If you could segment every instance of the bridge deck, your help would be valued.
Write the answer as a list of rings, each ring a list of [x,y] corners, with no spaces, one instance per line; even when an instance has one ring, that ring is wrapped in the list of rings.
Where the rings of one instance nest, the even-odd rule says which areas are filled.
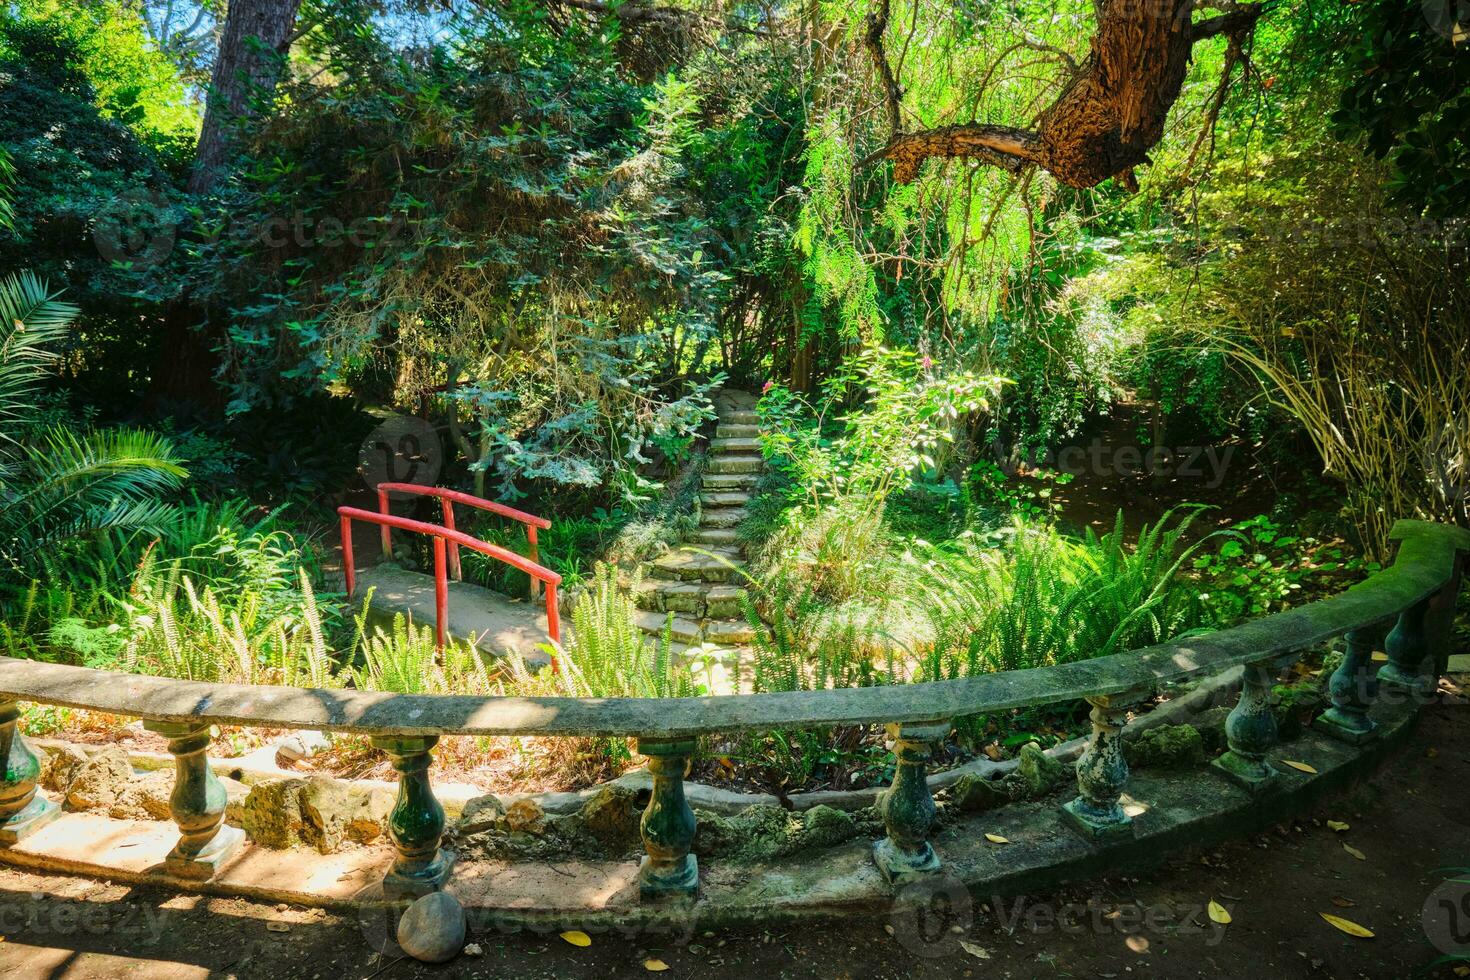
[[[545,608],[541,603],[512,599],[500,593],[468,583],[451,580],[448,584],[448,637],[458,641],[473,636],[476,647],[488,656],[501,657],[509,650],[519,653],[532,665],[548,664],[549,658],[538,646],[549,641]],[[375,623],[389,622],[395,614],[403,613],[417,625],[436,626],[434,580],[432,575],[406,570],[392,564],[382,564],[357,571],[357,600],[358,607],[372,589],[370,617]],[[562,628],[565,641],[568,627],[564,622]]]

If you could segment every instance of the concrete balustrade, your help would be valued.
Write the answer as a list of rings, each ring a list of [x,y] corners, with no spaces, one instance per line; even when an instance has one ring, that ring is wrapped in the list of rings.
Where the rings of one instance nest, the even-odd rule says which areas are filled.
[[[693,851],[698,826],[683,789],[700,734],[884,723],[893,745],[895,778],[877,805],[886,833],[870,852],[878,873],[893,887],[929,876],[943,868],[941,855],[931,842],[939,816],[925,773],[953,718],[1081,699],[1091,704],[1092,738],[1076,766],[1078,796],[1063,806],[1064,818],[1094,847],[1132,836],[1134,828],[1122,800],[1130,778],[1120,735],[1130,707],[1164,685],[1244,667],[1240,699],[1224,724],[1229,750],[1214,765],[1234,783],[1258,794],[1281,778],[1270,762],[1279,737],[1270,697],[1274,671],[1314,645],[1346,634],[1347,654],[1329,682],[1333,705],[1315,724],[1321,731],[1354,745],[1374,738],[1373,706],[1378,683],[1421,693],[1432,680],[1425,667],[1443,662],[1444,624],[1425,625],[1431,609],[1442,619],[1445,597],[1455,595],[1464,554],[1470,554],[1470,530],[1405,520],[1393,532],[1399,545],[1395,563],[1340,595],[1226,630],[1116,655],[1043,668],[905,686],[678,699],[590,699],[401,695],[349,690],[314,690],[191,682],[0,657],[0,847],[15,847],[57,817],[57,807],[37,793],[40,765],[18,731],[19,700],[141,717],[149,729],[167,736],[177,769],[170,805],[181,835],[162,870],[180,878],[209,879],[245,851],[240,831],[224,825],[225,792],[205,761],[213,724],[361,733],[389,755],[400,782],[388,825],[395,858],[381,885],[384,897],[407,898],[442,889],[449,883],[455,857],[441,847],[446,818],[429,779],[433,748],[442,734],[636,737],[653,784],[640,826],[645,853],[636,878],[643,903],[697,900],[702,874]],[[1387,622],[1387,663],[1374,674],[1372,652]]]

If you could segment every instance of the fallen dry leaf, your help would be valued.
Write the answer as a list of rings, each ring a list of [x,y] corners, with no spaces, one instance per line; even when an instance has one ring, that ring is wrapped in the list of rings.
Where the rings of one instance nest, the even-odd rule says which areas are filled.
[[[1333,897],[1329,900],[1336,906],[1340,908],[1348,908],[1355,907],[1357,903],[1346,898],[1340,897]]]
[[[1140,954],[1147,952],[1149,948],[1149,941],[1143,936],[1129,936],[1126,940],[1126,944],[1129,949]]]
[[[581,947],[589,947],[592,943],[591,939],[586,933],[576,930],[571,930],[560,933],[560,937],[566,942],[574,946]]]
[[[1282,759],[1282,764],[1307,774],[1316,774],[1319,772],[1312,766],[1304,762]]]
[[[1230,912],[1212,898],[1207,905],[1209,918],[1213,921],[1219,924],[1227,924],[1231,923],[1232,919]]]
[[[990,951],[979,945],[965,940],[960,940],[959,944],[964,951],[970,955],[982,960],[989,959],[991,955]]]
[[[1375,938],[1373,932],[1354,922],[1328,913],[1318,913],[1321,917],[1331,925],[1344,933],[1360,938]]]
[[[1007,844],[1011,842],[1008,839],[1000,835],[991,833],[986,833],[985,836],[986,840],[992,843],[999,844]]]
[[[1330,829],[1337,832],[1343,832],[1350,829],[1350,825],[1346,822],[1334,820],[1326,820],[1326,826]]]
[[[284,933],[289,932],[289,925],[284,922],[266,922],[266,927],[268,931],[279,933]]]
[[[644,961],[643,965],[645,969],[650,972],[662,972],[669,969],[668,964],[660,959],[655,958],[651,958]]]
[[[1345,851],[1356,859],[1366,861],[1366,856],[1362,851],[1346,843],[1342,845]]]

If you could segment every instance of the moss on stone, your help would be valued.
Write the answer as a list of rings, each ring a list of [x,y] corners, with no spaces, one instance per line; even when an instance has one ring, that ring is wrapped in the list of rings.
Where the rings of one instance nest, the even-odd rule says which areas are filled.
[[[1162,725],[1151,728],[1125,743],[1125,755],[1130,766],[1140,768],[1185,768],[1203,763],[1205,759],[1205,743],[1200,731],[1191,725],[1180,724],[1176,725]]]
[[[638,844],[640,840],[639,824],[642,810],[638,803],[639,791],[635,788],[617,783],[610,783],[597,790],[581,809],[579,818],[587,832],[604,844],[624,848]]]
[[[1037,796],[1046,794],[1065,777],[1065,766],[1058,760],[1046,754],[1037,742],[1029,742],[1020,749],[1016,773],[1029,795]]]
[[[981,812],[997,808],[1011,802],[1010,787],[999,780],[990,780],[976,774],[966,773],[954,784],[949,793],[949,800],[952,805],[963,811],[970,812]]]
[[[694,851],[698,856],[723,858],[744,862],[759,862],[771,860],[810,849],[834,846],[871,831],[877,820],[871,809],[853,814],[822,804],[802,813],[793,813],[776,806],[756,805],[729,817],[700,810],[696,812],[697,827]]]

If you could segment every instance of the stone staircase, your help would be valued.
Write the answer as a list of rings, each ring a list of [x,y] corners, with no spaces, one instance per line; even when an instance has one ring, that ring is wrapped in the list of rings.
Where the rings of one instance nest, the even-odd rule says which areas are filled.
[[[676,652],[704,644],[734,648],[752,642],[753,634],[742,609],[743,555],[736,529],[746,515],[745,506],[763,467],[757,439],[758,429],[753,396],[740,392],[724,394],[717,403],[719,421],[700,490],[701,520],[683,548],[676,549],[647,564],[634,595],[640,611],[639,627],[654,637],[662,634],[669,613],[673,613],[672,638]]]

